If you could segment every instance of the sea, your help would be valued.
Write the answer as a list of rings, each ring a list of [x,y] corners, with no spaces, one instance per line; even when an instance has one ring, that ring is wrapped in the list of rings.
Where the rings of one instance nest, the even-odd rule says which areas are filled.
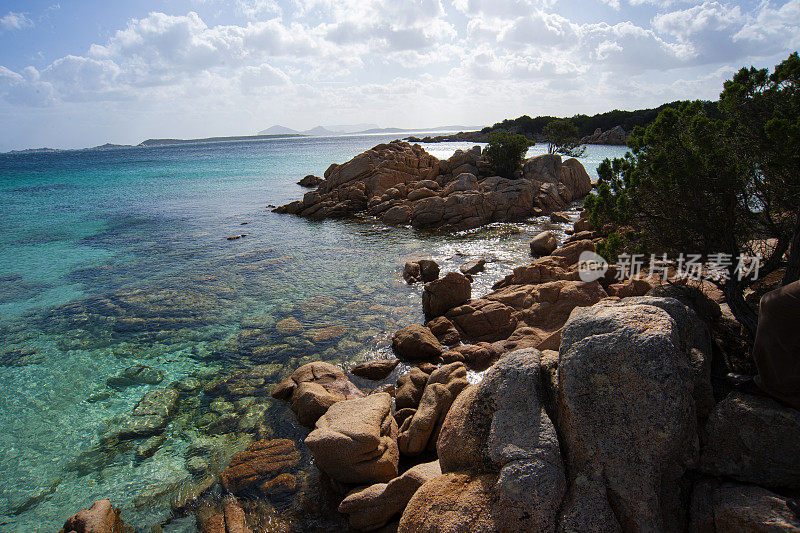
[[[542,217],[454,233],[387,227],[374,220],[313,221],[272,213],[270,208],[300,198],[306,191],[295,183],[306,174],[322,175],[330,163],[340,163],[397,135],[356,135],[348,136],[205,142],[175,145],[0,154],[0,532],[58,531],[70,515],[106,497],[122,510],[122,518],[140,532],[162,524],[164,532],[195,531],[197,508],[175,504],[205,476],[224,468],[226,459],[253,439],[253,426],[231,428],[214,422],[227,412],[245,412],[259,419],[257,437],[293,438],[303,452],[296,492],[262,499],[263,530],[339,530],[347,524],[326,503],[325,490],[301,441],[309,431],[297,425],[287,404],[262,396],[232,401],[213,396],[214,384],[237,372],[266,367],[276,383],[306,362],[324,360],[346,368],[360,361],[391,357],[390,335],[402,326],[423,322],[420,285],[408,286],[400,276],[405,261],[432,257],[447,272],[476,257],[487,258],[486,271],[476,276],[472,297],[487,293],[498,279],[529,260],[529,239],[548,228],[562,236],[565,228]],[[182,392],[177,414],[148,454],[141,451],[142,439],[117,441],[109,437],[146,392],[178,383]],[[623,147],[590,146],[581,161],[593,179],[602,159],[624,155]],[[442,159],[475,143],[423,144],[423,148]],[[146,382],[114,379],[129,368],[145,369]],[[288,319],[301,323],[302,331],[276,327]],[[542,144],[531,147],[528,156],[546,152]],[[355,379],[366,391],[379,384]],[[211,446],[215,460],[201,458]],[[577,219],[579,203],[569,211]]]

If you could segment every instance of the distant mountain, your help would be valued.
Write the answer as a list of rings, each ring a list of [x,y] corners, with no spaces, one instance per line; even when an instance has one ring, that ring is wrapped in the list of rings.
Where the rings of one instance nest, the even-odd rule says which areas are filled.
[[[303,131],[294,130],[285,126],[275,125],[267,129],[260,131],[258,135],[276,135],[299,134],[311,136],[330,136],[352,134],[387,134],[402,133],[435,132],[472,131],[481,129],[481,126],[441,126],[429,128],[416,128],[412,129],[402,128],[381,128],[374,124],[363,123],[365,124],[340,125],[326,126],[319,126]]]
[[[332,131],[322,126],[317,126],[317,127],[301,132],[302,134],[312,136],[326,136],[337,135],[338,132]]]
[[[300,132],[284,126],[279,125],[275,125],[262,131],[258,132],[258,135],[278,135],[295,134],[299,134]]]

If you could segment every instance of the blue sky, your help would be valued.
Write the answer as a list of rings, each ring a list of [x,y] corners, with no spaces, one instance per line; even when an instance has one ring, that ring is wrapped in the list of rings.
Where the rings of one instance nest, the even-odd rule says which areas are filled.
[[[486,124],[523,114],[567,115],[652,106],[680,98],[716,98],[724,80],[742,65],[772,66],[800,47],[800,0],[732,2],[677,0],[141,0],[136,2],[0,0],[0,151],[36,146],[79,147],[111,142],[137,143],[145,138],[251,134],[276,123],[302,130],[320,124],[376,123],[382,126],[419,127],[452,124]]]

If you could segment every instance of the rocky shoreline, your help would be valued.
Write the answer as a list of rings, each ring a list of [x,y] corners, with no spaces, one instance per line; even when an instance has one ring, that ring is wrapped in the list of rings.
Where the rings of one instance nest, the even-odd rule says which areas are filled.
[[[375,217],[387,224],[450,231],[476,228],[492,222],[517,221],[566,209],[572,201],[582,198],[592,189],[592,183],[582,164],[573,158],[562,161],[559,155],[543,155],[526,159],[517,180],[495,176],[479,145],[467,151],[459,150],[447,160],[440,161],[419,146],[399,141],[376,146],[341,165],[333,164],[325,172],[324,179],[302,199],[274,209],[275,213],[292,214],[316,220],[332,218]]]
[[[232,455],[219,454],[218,443],[197,441],[186,455],[198,479],[172,498],[174,510],[195,515],[203,532],[294,531],[297,525],[275,513],[270,503],[313,483],[355,531],[754,531],[799,529],[800,523],[791,500],[800,496],[800,413],[771,399],[730,390],[718,377],[731,369],[731,362],[747,358],[731,340],[731,315],[719,293],[679,283],[662,284],[645,276],[619,282],[614,265],[600,280],[582,281],[578,267],[580,253],[594,251],[598,237],[584,217],[573,224],[572,235],[562,243],[545,231],[531,241],[532,260],[499,280],[488,294],[473,299],[473,283],[484,267],[479,258],[450,273],[429,259],[407,262],[402,275],[409,284],[422,283],[424,322],[399,329],[391,336],[394,357],[364,362],[349,369],[326,361],[295,359],[296,369],[267,363],[203,382],[184,383],[148,392],[122,425],[115,439],[137,439],[143,455],[154,446],[179,405],[199,390],[221,438],[227,427],[242,427],[253,436]],[[421,200],[472,197],[481,204],[495,201],[498,181],[485,174],[478,151],[462,152],[443,162],[406,143],[390,143],[328,170],[324,180],[294,212],[311,218],[370,216],[369,205],[397,201],[393,207],[408,207],[411,226],[453,229],[479,223],[464,213],[436,219],[412,216]],[[564,208],[586,184],[573,164],[542,156],[528,160],[522,179],[526,193],[508,193],[505,215],[513,220],[546,210],[541,198],[554,198],[549,208]],[[128,532],[110,501],[104,500],[68,519],[63,531]],[[290,419],[279,429],[260,424],[266,408],[284,409]],[[135,368],[114,377],[110,384],[123,387],[126,380],[157,380],[147,369]],[[307,453],[313,458],[314,478],[299,465]],[[303,326],[285,319],[273,326],[288,332]],[[484,210],[479,225],[495,219],[497,210]],[[412,192],[424,189],[435,194],[412,199]],[[518,198],[530,199],[525,209],[514,210]],[[292,421],[311,430],[287,429]]]

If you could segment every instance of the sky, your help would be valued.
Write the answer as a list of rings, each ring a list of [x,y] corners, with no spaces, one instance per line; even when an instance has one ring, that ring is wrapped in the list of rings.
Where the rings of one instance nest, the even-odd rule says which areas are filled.
[[[151,137],[197,137],[253,134],[276,123],[299,130],[329,124],[375,123],[383,127],[421,128],[452,124],[486,125],[525,114],[562,116],[655,106],[679,99],[717,99],[723,82],[742,66],[772,67],[800,47],[800,0],[693,1],[689,0],[159,0],[0,0],[0,151],[37,147],[77,148],[106,143],[134,144]]]

